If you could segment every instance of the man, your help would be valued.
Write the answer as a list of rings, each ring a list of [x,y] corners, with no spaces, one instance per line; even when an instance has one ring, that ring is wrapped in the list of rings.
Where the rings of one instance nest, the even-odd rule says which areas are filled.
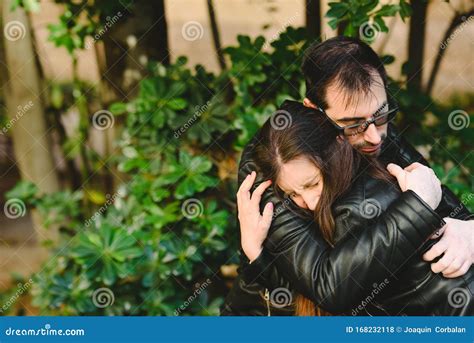
[[[281,276],[302,294],[330,312],[341,313],[350,310],[349,304],[363,299],[371,285],[389,276],[408,258],[418,250],[437,225],[436,219],[430,211],[424,211],[423,200],[400,197],[391,209],[382,214],[375,225],[366,229],[357,242],[331,248],[318,233],[314,223],[306,222],[292,213],[268,189],[263,196],[263,203],[273,202],[275,210],[268,236],[263,246],[254,247],[251,243],[242,241],[242,249],[248,259],[242,266],[242,277],[237,280],[239,292],[245,292],[246,287],[253,287],[256,281],[271,289],[282,284]],[[394,163],[391,172],[399,178],[413,177],[401,169],[415,162],[427,164],[418,152],[400,137],[392,126],[388,123],[394,116],[385,116],[386,120],[376,120],[378,114],[393,110],[394,105],[386,86],[386,72],[379,58],[371,48],[359,40],[343,37],[337,37],[308,48],[303,65],[307,89],[304,104],[317,110],[328,117],[350,143],[363,154],[376,156],[386,164]],[[457,277],[464,274],[474,261],[473,221],[466,221],[471,215],[461,202],[444,186],[442,199],[436,211],[447,216],[452,213],[455,218],[445,218],[446,225],[438,232],[444,234],[423,256],[426,261],[432,261],[432,270],[447,277]],[[258,137],[254,137],[244,150],[239,168],[239,184],[256,167],[251,158],[252,149],[258,142]],[[232,290],[223,309],[222,314],[233,314],[233,307],[239,307]],[[363,263],[351,254],[355,250],[366,251],[370,263]],[[255,186],[264,181],[257,179]]]

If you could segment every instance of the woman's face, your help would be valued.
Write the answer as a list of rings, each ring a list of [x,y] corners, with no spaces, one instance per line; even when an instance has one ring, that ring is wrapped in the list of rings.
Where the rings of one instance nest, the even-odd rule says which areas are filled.
[[[280,189],[286,194],[300,207],[314,211],[321,195],[323,184],[322,176],[318,167],[306,157],[299,157],[283,165],[278,176],[277,184]]]

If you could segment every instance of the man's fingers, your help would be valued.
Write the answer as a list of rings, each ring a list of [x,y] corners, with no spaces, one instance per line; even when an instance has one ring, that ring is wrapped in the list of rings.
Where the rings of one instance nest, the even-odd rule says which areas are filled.
[[[423,166],[422,164],[418,162],[415,162],[411,164],[405,168],[404,169],[405,171],[410,172],[420,167],[424,167]]]
[[[403,191],[407,190],[402,188],[406,187],[406,172],[399,166],[395,164],[391,163],[387,166],[387,169],[391,175],[393,175],[397,180],[402,190]]]
[[[447,244],[445,240],[442,237],[439,242],[435,244],[423,255],[423,259],[426,261],[431,261],[436,258],[438,257],[445,252],[447,248]]]
[[[447,278],[455,278],[464,275],[469,269],[471,265],[471,262],[469,261],[465,261],[463,265],[458,270],[454,272],[449,274],[443,273],[443,276]]]
[[[434,273],[438,273],[443,272],[449,268],[454,261],[456,257],[449,253],[445,253],[445,254],[438,262],[434,263],[431,264],[431,268]]]
[[[273,215],[273,203],[270,202],[265,205],[262,216],[262,223],[263,227],[267,229],[270,227]]]
[[[460,258],[454,258],[454,259],[443,271],[443,275],[447,275],[452,274],[458,271],[462,266],[464,262],[464,260]]]
[[[399,165],[393,163],[389,163],[387,166],[387,170],[390,171],[388,172],[394,176],[399,173],[404,171],[403,170]]]
[[[254,191],[251,196],[251,200],[255,205],[255,203],[258,204],[260,203],[261,197],[264,192],[271,184],[271,180],[267,180],[267,181],[262,182]]]
[[[436,231],[431,235],[430,239],[436,239],[443,235],[444,232],[446,228],[447,224],[445,225],[441,228]]]

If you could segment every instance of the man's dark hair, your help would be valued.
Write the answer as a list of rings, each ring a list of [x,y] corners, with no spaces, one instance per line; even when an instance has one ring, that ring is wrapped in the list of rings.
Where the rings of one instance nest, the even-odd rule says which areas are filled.
[[[367,94],[370,90],[371,85],[375,82],[374,77],[378,73],[382,80],[385,88],[387,85],[387,75],[383,63],[371,47],[359,39],[341,36],[337,36],[320,43],[316,43],[310,46],[305,52],[302,65],[302,69],[306,82],[306,97],[319,107],[323,109],[327,109],[326,93],[329,86],[336,85],[345,95],[346,107],[359,99],[362,94]]]

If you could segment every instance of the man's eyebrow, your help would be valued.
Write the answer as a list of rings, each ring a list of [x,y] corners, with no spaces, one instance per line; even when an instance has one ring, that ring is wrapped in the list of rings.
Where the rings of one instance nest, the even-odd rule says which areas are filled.
[[[341,119],[337,119],[338,122],[342,122],[359,121],[364,121],[367,119],[364,117],[345,117]],[[374,113],[373,116],[376,115],[386,107],[388,103],[386,100]]]

